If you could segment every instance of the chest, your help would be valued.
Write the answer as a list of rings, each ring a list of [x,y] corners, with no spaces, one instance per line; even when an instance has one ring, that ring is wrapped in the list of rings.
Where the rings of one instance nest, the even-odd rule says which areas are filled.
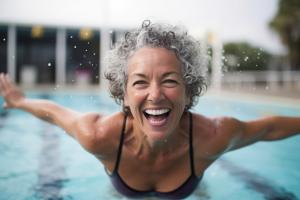
[[[145,191],[150,190],[154,190],[164,192],[172,191],[182,185],[191,175],[191,165],[189,153],[188,149],[184,149],[175,153],[171,156],[163,156],[156,159],[149,159],[135,155],[125,149],[123,149],[122,155],[119,161],[118,173],[122,179],[128,186],[137,190]]]

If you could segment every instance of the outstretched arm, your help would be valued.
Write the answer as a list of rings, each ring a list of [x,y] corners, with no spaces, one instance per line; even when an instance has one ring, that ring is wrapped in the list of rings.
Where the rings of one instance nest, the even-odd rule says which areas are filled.
[[[81,114],[70,109],[65,108],[53,102],[46,100],[36,99],[32,99],[26,98],[20,89],[14,84],[12,82],[7,74],[0,73],[0,93],[3,97],[5,101],[4,108],[14,108],[23,110],[28,112],[39,118],[59,126],[65,130],[69,134],[74,137],[75,132],[74,127],[75,128],[74,124],[76,120]]]
[[[4,106],[6,108],[14,108],[26,111],[43,120],[45,120],[62,128],[71,136],[79,142],[83,148],[97,157],[103,159],[105,159],[114,153],[114,149],[111,144],[114,144],[115,139],[112,135],[112,133],[118,133],[121,126],[122,126],[123,114],[119,113],[109,117],[105,117],[97,113],[86,113],[82,114],[67,108],[61,106],[51,101],[38,99],[32,99],[26,98],[19,88],[11,82],[8,75],[1,73],[0,76],[0,93],[3,97],[5,101]]]
[[[258,141],[271,141],[283,139],[300,133],[300,117],[275,116],[271,116],[255,120],[245,122],[232,118],[223,118],[222,122],[219,128],[220,131],[224,130],[227,138],[228,144],[227,152],[228,151],[240,148],[254,143]]]

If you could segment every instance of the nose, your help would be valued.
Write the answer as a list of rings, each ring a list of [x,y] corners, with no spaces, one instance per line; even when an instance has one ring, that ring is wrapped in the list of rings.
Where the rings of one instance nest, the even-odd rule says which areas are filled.
[[[149,88],[148,100],[152,102],[153,103],[157,103],[161,101],[164,97],[162,90],[158,84],[152,84]]]

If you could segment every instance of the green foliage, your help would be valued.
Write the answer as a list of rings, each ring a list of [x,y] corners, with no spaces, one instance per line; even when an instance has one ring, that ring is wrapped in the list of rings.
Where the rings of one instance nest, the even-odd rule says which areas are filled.
[[[224,48],[224,53],[223,62],[228,71],[234,71],[255,70],[267,70],[269,62],[271,56],[268,52],[264,51],[260,48],[254,47],[247,43],[228,43],[224,45],[223,50]]]
[[[300,1],[298,0],[280,0],[279,3],[279,8],[277,13],[270,23],[270,27],[279,33],[279,34],[284,45],[286,45],[289,51],[288,55],[292,69],[300,69]]]

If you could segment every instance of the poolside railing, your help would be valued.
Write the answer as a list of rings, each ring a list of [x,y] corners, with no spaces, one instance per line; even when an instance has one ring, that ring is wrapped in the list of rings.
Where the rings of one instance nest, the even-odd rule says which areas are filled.
[[[226,72],[222,75],[221,80],[221,87],[223,86],[246,87],[252,87],[261,86],[266,87],[266,88],[271,90],[284,89],[289,89],[300,90],[300,71],[242,71],[238,71],[236,72]]]

